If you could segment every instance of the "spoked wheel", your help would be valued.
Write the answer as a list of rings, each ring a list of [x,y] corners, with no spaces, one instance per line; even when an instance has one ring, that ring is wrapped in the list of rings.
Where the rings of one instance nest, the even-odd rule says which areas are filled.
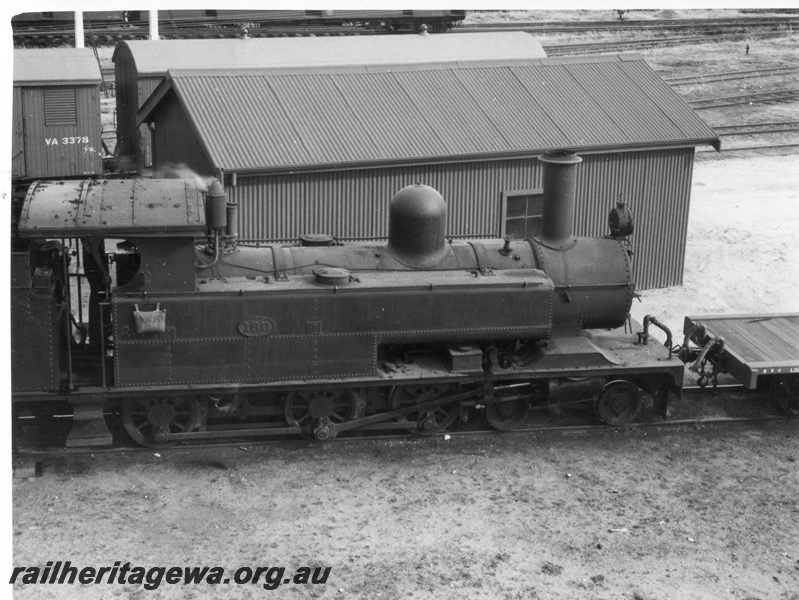
[[[772,381],[770,387],[770,398],[773,405],[779,413],[788,416],[795,416],[799,415],[799,379],[779,378]]]
[[[612,426],[622,426],[634,420],[640,411],[644,394],[640,388],[627,381],[615,381],[607,384],[595,401],[595,411],[598,418],[605,423]]]
[[[126,398],[122,404],[122,418],[125,429],[132,439],[141,445],[153,448],[162,448],[176,445],[176,441],[167,441],[168,434],[188,432],[195,430],[199,426],[201,417],[201,407],[199,401],[194,397],[174,397],[164,396],[148,398]]]
[[[509,431],[520,427],[525,423],[530,411],[530,404],[528,399],[514,399],[486,405],[485,410],[485,417],[490,426],[497,430],[504,431]]]
[[[352,388],[328,390],[309,390],[292,392],[287,396],[284,406],[284,415],[289,426],[303,428],[305,437],[315,437],[321,440],[328,439],[331,435],[325,424],[332,423],[341,423],[355,418],[358,412],[358,396]]]
[[[511,384],[511,385],[494,389],[494,403],[486,404],[484,412],[486,419],[490,426],[499,431],[509,431],[522,426],[526,421],[530,411],[529,385],[521,384]],[[527,396],[523,392],[528,392]]]
[[[458,402],[446,404],[427,410],[413,412],[397,418],[398,423],[407,423],[407,429],[421,435],[430,435],[445,431],[456,421],[459,412]],[[430,384],[428,385],[420,385],[398,386],[393,389],[390,398],[391,410],[395,410],[415,406],[451,395],[455,389],[451,386],[445,385]]]

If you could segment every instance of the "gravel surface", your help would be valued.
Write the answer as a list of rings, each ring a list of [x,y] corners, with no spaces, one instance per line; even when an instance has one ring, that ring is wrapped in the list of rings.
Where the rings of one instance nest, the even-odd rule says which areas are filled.
[[[601,429],[583,433],[505,434],[487,438],[413,439],[408,441],[300,443],[291,448],[258,447],[130,453],[50,461],[42,477],[14,481],[14,563],[44,568],[47,561],[70,560],[74,566],[111,567],[116,560],[134,567],[222,566],[229,578],[239,567],[285,567],[288,578],[300,567],[332,567],[325,584],[282,584],[274,592],[257,585],[165,584],[149,591],[143,583],[78,585],[14,585],[15,598],[177,598],[413,598],[548,599],[579,598],[792,600],[799,598],[799,430],[796,420],[759,424],[624,430]]]

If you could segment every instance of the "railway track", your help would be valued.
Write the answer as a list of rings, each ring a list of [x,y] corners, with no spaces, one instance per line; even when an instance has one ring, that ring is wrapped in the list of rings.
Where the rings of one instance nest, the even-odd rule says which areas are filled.
[[[686,100],[687,104],[695,110],[700,110],[733,106],[744,104],[771,103],[776,103],[796,100],[799,96],[799,88],[794,89],[782,90],[777,90],[744,94],[722,97],[713,97],[690,100]]]
[[[329,37],[359,35],[373,35],[384,33],[376,30],[341,27],[309,27],[247,29],[247,36],[252,38],[273,37]],[[130,28],[108,28],[86,32],[85,41],[87,45],[95,46],[112,45],[124,41],[149,39],[149,33],[146,28],[132,27]],[[176,30],[168,28],[159,30],[160,39],[228,39],[242,37],[242,28],[225,29],[199,27]],[[61,45],[72,45],[74,40],[74,31],[58,30],[59,31],[27,33],[22,32],[14,34],[14,44],[24,47],[47,47]]]
[[[795,148],[799,147],[799,143],[795,143],[793,144],[769,144],[753,146],[737,147],[723,148],[722,151],[726,153],[731,152],[743,151],[762,150],[780,149],[787,148]],[[716,150],[712,149],[705,150],[701,149],[697,149],[695,154],[716,153]]]
[[[596,54],[636,51],[660,47],[667,47],[706,44],[712,41],[714,43],[725,41],[739,41],[753,38],[753,33],[718,34],[709,39],[706,35],[696,36],[666,37],[650,38],[639,40],[570,44],[542,45],[548,56],[558,56]],[[759,34],[760,38],[781,36],[781,33],[768,32]]]
[[[799,72],[799,67],[783,67],[777,68],[713,73],[700,75],[677,77],[666,77],[662,78],[670,85],[675,86],[698,84],[713,83],[725,81],[763,77],[788,75]]]
[[[714,131],[721,137],[734,138],[754,137],[759,140],[763,136],[795,132],[799,131],[799,122],[794,121],[788,122],[771,122],[729,125],[721,125],[713,126]],[[722,147],[722,152],[760,150],[799,147],[799,143],[769,143],[757,145]],[[697,153],[715,152],[715,150],[703,150],[697,149]]]
[[[789,121],[791,122],[769,123],[761,123],[715,126],[714,129],[719,136],[742,136],[758,134],[759,135],[766,134],[792,132],[799,131],[799,121]]]
[[[552,414],[544,407],[531,411],[531,417],[525,425],[507,432],[491,429],[479,418],[473,419],[464,427],[427,436],[414,435],[397,424],[393,430],[351,432],[328,443],[346,443],[372,441],[389,441],[432,438],[465,438],[513,434],[528,435],[539,433],[578,433],[601,432],[616,429],[657,429],[676,427],[698,427],[716,425],[783,421],[790,418],[777,415],[770,411],[767,394],[747,392],[738,384],[719,386],[720,395],[713,395],[709,390],[697,387],[684,388],[682,399],[673,399],[671,409],[673,417],[666,419],[654,417],[649,409],[644,410],[639,420],[619,428],[613,428],[595,421],[585,402],[578,402],[572,407],[561,407],[560,414]],[[33,463],[54,458],[87,455],[126,453],[157,453],[177,449],[240,448],[245,449],[264,446],[297,447],[325,443],[295,436],[259,438],[247,435],[246,430],[241,430],[237,435],[224,438],[199,440],[168,448],[158,449],[119,444],[112,447],[96,447],[68,448],[29,443],[19,446],[13,455],[15,464],[28,471]],[[59,426],[66,427],[72,418],[66,415]],[[22,431],[27,424],[23,423],[18,430]]]
[[[565,21],[510,22],[475,24],[464,24],[453,31],[462,32],[521,30],[533,33],[562,33],[624,31],[647,30],[651,31],[700,30],[710,33],[731,29],[740,30],[763,28],[781,28],[799,25],[799,17],[754,17],[734,19],[664,19],[642,20],[586,21]]]
[[[121,446],[98,448],[67,448],[19,451],[13,454],[14,465],[28,464],[32,461],[41,461],[58,458],[92,455],[125,454],[153,454],[158,455],[162,452],[174,450],[185,450],[189,451],[210,449],[239,448],[245,451],[251,448],[275,446],[293,448],[306,447],[310,444],[341,443],[384,442],[441,438],[445,440],[486,437],[490,436],[525,435],[540,433],[575,433],[606,432],[613,429],[604,424],[591,423],[579,425],[546,425],[522,427],[511,431],[501,432],[486,429],[448,432],[426,437],[414,436],[409,434],[365,435],[338,438],[335,442],[315,442],[303,439],[284,440],[264,439],[242,439],[188,444],[159,450],[145,447]],[[791,418],[775,415],[764,415],[757,417],[711,417],[695,419],[682,419],[632,423],[616,430],[630,430],[663,429],[677,427],[692,427],[697,428],[715,425],[752,424],[778,421],[785,422]]]
[[[207,27],[202,25],[173,27],[162,24],[159,33],[160,39],[227,39],[241,37],[245,28],[247,37],[257,38],[270,37],[334,37],[338,36],[386,34],[386,31],[348,26],[272,26],[255,28],[243,27]],[[134,25],[85,29],[85,43],[96,46],[111,45],[124,41],[149,39],[149,29],[145,26]],[[47,29],[42,28],[35,31],[16,31],[13,35],[15,44],[22,46],[46,47],[64,44],[71,45],[74,39],[74,30],[61,28]]]

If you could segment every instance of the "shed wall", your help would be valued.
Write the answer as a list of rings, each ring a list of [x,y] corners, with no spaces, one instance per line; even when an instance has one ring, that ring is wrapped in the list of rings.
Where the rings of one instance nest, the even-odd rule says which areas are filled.
[[[155,177],[181,177],[212,174],[214,171],[203,151],[203,147],[185,111],[181,110],[180,105],[174,102],[164,102],[161,106],[162,115],[153,133],[145,125],[141,126],[146,132],[146,140],[153,143],[147,147],[146,156],[156,159]],[[180,157],[179,162],[175,161],[174,157]]]
[[[12,178],[22,178],[26,176],[25,166],[24,139],[24,123],[22,105],[22,89],[14,86],[12,103],[13,109],[12,154]]]
[[[228,188],[230,200],[239,203],[240,233],[242,240],[295,240],[304,233],[326,233],[342,239],[378,239],[387,237],[388,205],[390,200],[401,188],[419,182],[435,187],[448,202],[447,236],[456,237],[497,237],[501,235],[503,193],[540,188],[542,181],[539,161],[532,158],[466,163],[455,163],[313,173],[238,177],[237,186]],[[583,162],[578,171],[574,234],[595,236],[607,234],[607,215],[621,195],[635,216],[636,230],[632,237],[635,252],[634,273],[639,290],[679,285],[682,277],[694,148],[583,155]]]
[[[142,166],[147,167],[153,166],[151,133],[146,124],[142,124],[139,129],[140,143],[140,149],[142,160]],[[164,77],[140,77],[138,80],[138,101],[137,110],[149,97],[154,91]]]

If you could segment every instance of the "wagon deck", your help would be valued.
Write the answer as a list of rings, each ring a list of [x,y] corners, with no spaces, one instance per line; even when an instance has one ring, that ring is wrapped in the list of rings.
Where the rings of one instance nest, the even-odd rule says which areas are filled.
[[[736,315],[689,317],[685,319],[684,332],[694,343],[701,344],[702,340],[698,339],[701,324],[705,327],[705,333],[712,338],[724,340],[724,364],[727,371],[748,389],[756,388],[759,376],[786,376],[792,374],[799,376],[799,314],[766,314],[764,315]]]

